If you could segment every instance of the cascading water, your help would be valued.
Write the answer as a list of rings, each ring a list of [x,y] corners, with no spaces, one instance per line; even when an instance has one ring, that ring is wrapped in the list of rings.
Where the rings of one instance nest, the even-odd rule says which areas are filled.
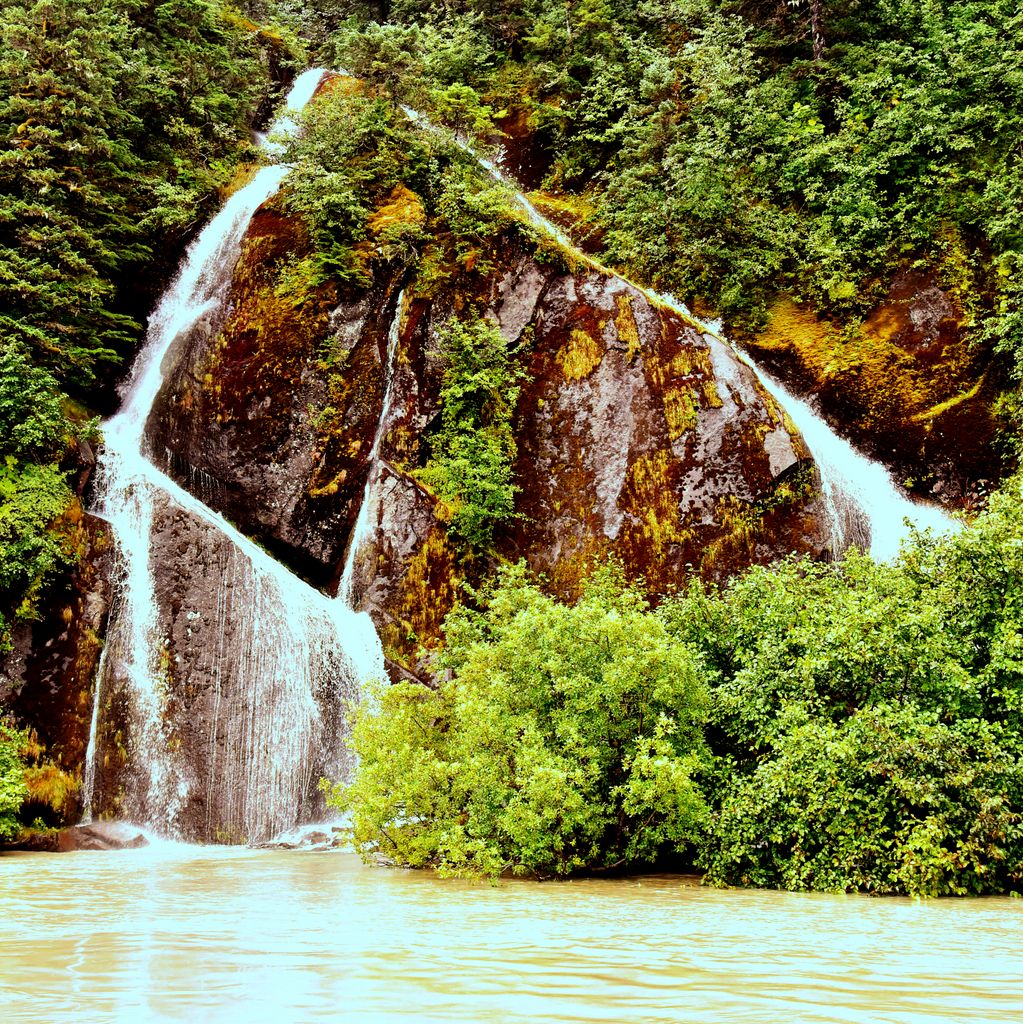
[[[867,457],[838,435],[807,401],[793,396],[746,352],[737,352],[800,432],[816,462],[821,478],[822,499],[828,519],[832,550],[838,555],[854,545],[867,550],[878,560],[893,559],[913,527],[947,534],[962,526],[936,506],[912,501],[897,485],[888,470]],[[515,199],[533,225],[602,273],[614,273],[577,247],[563,230],[542,215],[494,162],[480,155],[466,139],[454,134],[454,142],[477,161],[492,178],[512,189]],[[712,344],[728,344],[717,325],[700,324],[687,307],[672,297],[632,284],[654,302],[670,307],[698,326]],[[402,108],[408,118],[428,131],[439,131],[425,116],[407,106]]]
[[[749,361],[766,389],[789,416],[805,440],[819,467],[824,501],[832,522],[832,533],[836,550],[841,551],[853,544],[869,548],[870,555],[879,560],[890,560],[897,556],[901,543],[911,532],[907,522],[919,530],[930,529],[939,534],[961,529],[961,524],[947,515],[938,506],[912,502],[898,486],[887,469],[856,451],[850,443],[836,434],[807,401],[790,394],[775,378]],[[864,526],[868,535],[863,538]]]
[[[384,370],[385,386],[382,406],[369,457],[370,466],[357,519],[349,540],[347,555],[338,591],[338,597],[349,607],[354,606],[353,586],[355,569],[360,552],[372,535],[375,515],[377,493],[384,468],[379,459],[381,445],[390,427],[394,402],[395,379],[397,370],[397,357],[404,303],[404,289],[397,296],[395,312],[388,333]]]
[[[172,835],[262,841],[315,814],[317,775],[342,776],[346,761],[340,717],[346,700],[357,700],[361,681],[383,670],[379,644],[370,619],[306,585],[200,501],[160,472],[147,457],[145,423],[163,381],[162,364],[177,342],[196,330],[214,331],[221,318],[242,239],[254,212],[275,193],[289,168],[273,164],[260,169],[250,183],[232,197],[191,246],[178,276],[154,312],[119,413],[104,425],[105,444],[97,476],[95,511],[111,525],[118,563],[114,602],[98,676],[83,799],[90,817],[100,802],[95,788],[101,749],[121,759],[120,792],[103,794],[103,809]],[[173,652],[161,580],[188,570],[207,591],[201,608],[173,610],[202,641],[181,678],[181,656]],[[298,77],[270,138],[295,131],[294,117],[314,94],[324,72],[312,70]],[[124,695],[128,745],[104,736],[102,700]],[[188,539],[182,563],[153,562],[157,534],[178,530]],[[180,757],[183,733],[189,731],[202,756]]]
[[[97,679],[83,794],[86,815],[113,812],[173,835],[262,841],[316,815],[315,779],[321,774],[339,778],[346,769],[340,718],[345,700],[357,700],[361,681],[383,671],[379,642],[368,617],[350,611],[357,561],[372,535],[384,467],[378,455],[393,417],[398,347],[405,295],[399,295],[386,346],[384,402],[371,451],[370,469],[336,600],[314,590],[155,467],[148,457],[145,425],[163,381],[162,365],[194,331],[216,332],[226,313],[225,303],[244,234],[255,211],[277,191],[289,168],[266,165],[224,207],[193,244],[175,281],[156,309],[119,413],[105,425],[106,444],[97,475],[96,512],[110,523],[117,559],[115,598]],[[868,541],[876,557],[892,557],[905,530],[903,517],[944,530],[957,525],[935,509],[915,505],[900,493],[887,473],[841,440],[807,403],[794,398],[746,357],[756,375],[801,431],[819,466],[835,549]],[[294,116],[314,94],[323,73],[310,71],[298,79],[264,150],[273,156],[283,151],[277,140],[295,129]],[[514,197],[532,223],[602,272],[607,269],[583,254],[516,189]],[[499,168],[459,141],[496,180],[509,184]],[[669,297],[646,292],[652,300],[673,307],[696,324],[688,310]],[[116,786],[101,770],[109,757],[118,765]],[[716,346],[724,343],[714,329],[698,324]],[[408,115],[430,130],[427,120],[409,110]]]

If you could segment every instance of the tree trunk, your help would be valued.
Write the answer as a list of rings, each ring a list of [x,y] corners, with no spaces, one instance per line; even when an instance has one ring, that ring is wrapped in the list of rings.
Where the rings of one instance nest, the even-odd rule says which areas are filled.
[[[823,16],[823,0],[809,0],[813,54],[814,62],[822,60],[825,46]]]

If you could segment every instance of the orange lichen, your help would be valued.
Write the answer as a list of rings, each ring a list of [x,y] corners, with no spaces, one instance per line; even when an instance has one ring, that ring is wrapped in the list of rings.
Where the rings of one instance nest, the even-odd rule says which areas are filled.
[[[628,539],[635,556],[640,556],[640,563],[648,567],[648,574],[656,574],[663,563],[669,545],[686,545],[695,535],[682,525],[677,497],[670,477],[677,464],[670,452],[659,450],[637,458],[628,468],[623,493],[622,504],[635,518],[634,525],[627,531],[632,535]]]
[[[423,227],[427,221],[422,199],[404,185],[399,183],[383,199],[380,204],[371,215],[368,222],[368,228],[371,235],[378,239],[382,238],[406,226]]]
[[[694,399],[692,391],[684,385],[666,388],[663,393],[662,400],[670,439],[675,442],[684,434],[696,426],[698,413],[697,404]]]

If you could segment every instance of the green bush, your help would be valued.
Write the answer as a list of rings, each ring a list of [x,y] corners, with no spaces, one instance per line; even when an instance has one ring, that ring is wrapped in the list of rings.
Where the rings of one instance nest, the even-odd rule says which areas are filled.
[[[8,841],[16,836],[20,828],[18,813],[28,792],[24,777],[25,766],[21,753],[25,740],[24,735],[0,718],[0,841]]]
[[[1009,891],[1018,887],[1023,868],[1023,531],[1023,489],[1013,479],[970,528],[951,538],[916,537],[891,566],[854,553],[832,566],[800,560],[750,570],[721,589],[694,585],[659,611],[670,633],[697,650],[712,680],[708,738],[717,759],[709,792],[713,812],[700,857],[709,879],[720,883],[933,895]]]
[[[519,567],[503,570],[496,585],[481,596],[482,611],[461,608],[448,617],[443,667],[450,675],[435,691],[413,683],[382,687],[359,710],[351,741],[361,763],[354,784],[334,787],[330,802],[352,813],[355,846],[366,855],[380,853],[404,865],[437,867],[442,873],[495,876],[507,870],[544,877],[635,866],[686,846],[698,832],[705,809],[695,777],[704,757],[700,726],[706,702],[705,689],[689,655],[649,613],[644,600],[607,569],[592,579],[575,607],[548,598]]]
[[[430,438],[430,459],[419,475],[426,484],[435,489],[449,511],[451,532],[462,542],[479,552],[490,547],[496,527],[514,517],[514,502],[517,489],[513,482],[513,466],[517,451],[512,422],[523,372],[514,362],[514,354],[499,328],[492,322],[476,315],[450,321],[439,337],[439,352],[445,362],[441,390],[441,425]]]
[[[937,713],[912,706],[879,704],[854,713],[837,722],[794,704],[782,712],[767,749],[761,751],[753,773],[730,772],[720,783],[713,823],[699,857],[710,882],[804,890],[860,890],[878,894],[903,893],[920,896],[979,894],[1015,889],[1023,876],[1023,777],[1019,738],[994,723],[975,719],[944,723]]]
[[[353,786],[336,788],[333,801],[353,812],[355,844],[365,853],[380,852],[403,864],[490,875],[512,868],[544,877],[605,868],[650,866],[663,853],[690,841],[710,883],[820,890],[927,895],[1001,893],[1018,890],[1023,880],[1023,483],[1014,479],[969,529],[949,538],[915,537],[894,564],[879,564],[855,552],[836,565],[794,560],[748,571],[719,589],[695,583],[654,612],[608,568],[595,575],[572,608],[544,595],[520,568],[503,570],[496,585],[476,597],[480,609],[459,608],[447,619],[439,690],[409,684],[381,689],[359,713],[353,743],[362,763]]]
[[[56,569],[72,558],[63,541],[51,528],[68,506],[73,496],[67,485],[64,473],[54,466],[19,463],[9,455],[5,464],[0,465],[0,608],[13,610],[16,617],[29,618],[35,615],[34,602],[41,588]],[[0,614],[0,652],[9,649],[9,626],[4,615]]]
[[[48,457],[62,454],[71,428],[63,411],[62,398],[58,385],[51,373],[33,364],[27,351],[14,342],[0,340],[0,455]]]

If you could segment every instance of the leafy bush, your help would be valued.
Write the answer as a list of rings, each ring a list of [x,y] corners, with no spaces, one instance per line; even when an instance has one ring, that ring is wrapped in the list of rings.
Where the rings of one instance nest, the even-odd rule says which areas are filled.
[[[480,552],[492,545],[494,528],[514,517],[514,500],[517,489],[513,482],[513,465],[517,451],[512,422],[523,372],[515,363],[508,342],[494,322],[478,317],[451,320],[439,337],[439,351],[445,362],[441,391],[441,426],[430,438],[431,457],[420,475],[423,481],[436,490],[448,509],[451,531],[463,542]]]
[[[364,853],[379,850],[403,864],[493,875],[510,867],[545,877],[614,866],[642,866],[689,840],[710,883],[922,895],[1001,893],[1019,889],[1023,880],[1023,481],[1013,480],[972,527],[950,538],[915,537],[895,564],[878,564],[855,552],[834,566],[794,560],[751,570],[719,589],[695,583],[654,612],[608,568],[595,575],[574,608],[545,596],[520,568],[502,570],[498,584],[477,597],[481,610],[459,609],[449,616],[439,670],[449,672],[437,691],[410,684],[385,688],[358,715],[353,744],[363,762],[353,786],[335,789],[334,802],[353,811],[355,842]]]
[[[564,606],[542,593],[519,566],[503,570],[495,587],[480,595],[482,610],[457,609],[447,620],[443,667],[451,673],[436,691],[412,683],[383,687],[359,710],[351,741],[361,763],[355,783],[333,788],[330,802],[353,813],[354,843],[365,854],[379,852],[406,866],[436,866],[442,873],[496,876],[506,870],[549,877],[649,863],[662,852],[682,849],[698,831],[705,813],[695,776],[704,756],[700,728],[707,695],[690,656],[649,613],[644,600],[607,569],[592,579],[575,607]]]
[[[28,792],[24,777],[25,766],[21,754],[25,739],[24,735],[0,718],[0,841],[6,841],[16,837],[20,827],[17,815]]]
[[[61,395],[56,381],[50,372],[33,364],[26,350],[16,343],[0,341],[0,454],[18,457],[60,455],[71,429],[64,414]]]
[[[18,615],[31,617],[34,612],[32,603],[39,590],[56,568],[70,560],[71,555],[62,540],[51,528],[68,506],[73,496],[65,481],[65,474],[56,467],[32,464],[20,464],[9,455],[4,465],[0,466],[0,608],[13,608]],[[0,652],[9,648],[8,623],[0,614]]]
[[[794,704],[783,711],[751,774],[738,772],[722,779],[714,821],[700,855],[710,882],[808,890],[861,890],[878,894],[957,895],[1004,891],[1017,887],[1023,875],[1023,772],[1018,735],[1008,734],[997,724],[975,719],[959,723],[942,721],[938,713],[913,706],[878,704],[835,722]]]
[[[708,739],[718,757],[710,796],[714,810],[700,858],[711,880],[723,883],[927,894],[1002,892],[1017,888],[1023,871],[1023,639],[1023,489],[1016,479],[991,499],[991,508],[968,529],[951,538],[917,537],[893,565],[880,565],[854,552],[834,566],[795,561],[749,571],[720,590],[694,585],[659,612],[673,636],[697,649],[712,679]]]

